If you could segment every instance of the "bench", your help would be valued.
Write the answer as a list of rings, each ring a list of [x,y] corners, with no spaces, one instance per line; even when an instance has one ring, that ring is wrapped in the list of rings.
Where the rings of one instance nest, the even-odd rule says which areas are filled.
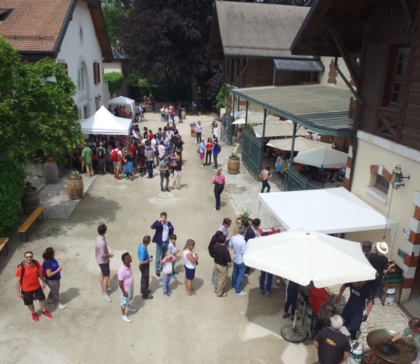
[[[0,238],[0,253],[1,251],[5,246],[6,248],[6,255],[8,255],[8,249],[7,245],[9,238]],[[0,255],[2,255],[1,253]]]
[[[43,217],[44,207],[40,207],[36,208],[36,209],[19,228],[18,231],[20,233],[20,237],[21,241],[23,241],[22,239],[23,233],[26,233],[26,243],[28,240],[28,231],[31,225],[41,216],[41,222],[43,221]]]

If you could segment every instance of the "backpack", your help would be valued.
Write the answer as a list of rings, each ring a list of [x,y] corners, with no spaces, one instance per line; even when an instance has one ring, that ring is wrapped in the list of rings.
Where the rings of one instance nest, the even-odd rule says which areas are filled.
[[[118,151],[119,150],[115,149],[112,151],[111,158],[113,162],[118,162],[119,160],[118,155]]]
[[[222,149],[221,145],[219,143],[218,145],[218,154],[220,154]]]
[[[17,266],[18,269],[20,265],[21,267],[21,285],[25,272],[25,265],[23,261]],[[37,261],[35,260],[34,259],[34,263],[39,270],[40,268],[44,277],[46,276],[46,275],[45,271],[42,266],[39,266]]]
[[[262,182],[263,178],[263,173],[262,171],[259,175],[259,178]]]
[[[97,153],[98,151],[98,159],[104,159],[105,157],[105,149],[103,147],[99,147],[101,148],[98,148]]]

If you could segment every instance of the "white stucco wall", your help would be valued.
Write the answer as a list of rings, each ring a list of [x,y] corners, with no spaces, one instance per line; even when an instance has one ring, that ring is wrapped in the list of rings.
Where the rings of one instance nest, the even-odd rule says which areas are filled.
[[[389,215],[394,221],[398,222],[398,227],[392,252],[391,258],[395,260],[398,265],[401,266],[403,259],[398,256],[398,249],[405,250],[406,238],[402,232],[403,228],[408,228],[410,217],[413,217],[415,207],[413,201],[416,190],[419,190],[420,170],[420,152],[414,150],[375,136],[363,132],[359,132],[358,147],[352,185],[351,192],[385,215],[388,211],[392,192],[392,198]],[[366,187],[373,184],[373,177],[370,172],[370,165],[381,165],[391,174],[396,165],[401,165],[404,176],[410,175],[410,180],[404,180],[405,186],[393,191],[391,185],[389,189],[386,203],[383,202],[366,192]],[[358,241],[369,240],[373,242],[382,241],[383,234],[383,230],[378,231],[349,234],[351,239]],[[390,243],[390,235],[388,230],[386,241]]]
[[[95,29],[89,12],[87,3],[79,1],[74,11],[72,19],[69,25],[61,46],[61,49],[57,57],[57,62],[67,63],[68,67],[68,74],[72,79],[77,88],[78,84],[78,71],[83,61],[86,66],[87,81],[85,86],[86,92],[80,92],[79,88],[74,99],[81,112],[83,119],[83,108],[87,105],[89,116],[96,112],[95,96],[104,95],[104,90],[102,68],[102,53],[95,33]],[[100,62],[100,84],[94,85],[93,62]],[[83,40],[80,39],[80,29],[83,29]],[[103,104],[103,97],[102,100],[98,103],[99,107]]]
[[[319,73],[319,80],[320,84],[331,84],[327,82],[329,78],[328,75],[330,71],[330,67],[331,61],[335,61],[335,57],[321,57],[321,61],[323,62],[325,69],[325,71]],[[347,79],[348,80],[350,81],[350,74],[343,59],[342,58],[338,58],[338,66]],[[347,86],[339,74],[338,74],[336,78],[336,86],[338,87],[347,88]]]

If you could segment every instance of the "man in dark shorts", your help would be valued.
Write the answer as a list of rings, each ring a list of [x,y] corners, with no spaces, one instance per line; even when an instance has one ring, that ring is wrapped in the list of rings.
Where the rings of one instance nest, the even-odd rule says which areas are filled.
[[[147,249],[151,241],[151,237],[147,235],[143,238],[143,242],[139,245],[138,249],[139,267],[141,274],[141,288],[140,288],[143,299],[153,299],[153,295],[150,295],[151,291],[149,289],[149,282],[150,264],[153,260],[153,256],[149,256]]]
[[[336,303],[340,302],[344,291],[348,286],[350,289],[350,297],[341,315],[345,321],[345,324],[349,329],[351,336],[351,340],[353,343],[356,339],[356,334],[360,329],[361,323],[367,320],[373,305],[372,293],[370,287],[362,282],[354,282],[341,285],[340,291],[336,299]],[[367,305],[366,312],[364,313],[366,302],[367,300]]]
[[[336,315],[331,318],[331,327],[324,327],[315,338],[314,344],[318,351],[319,360],[319,364],[335,364],[344,363],[349,356],[350,348],[351,350],[350,344],[346,336],[339,331],[343,325],[343,320],[340,315]]]
[[[105,224],[101,224],[98,228],[98,235],[96,239],[95,246],[95,251],[96,259],[101,270],[100,281],[101,286],[104,300],[108,302],[112,301],[110,297],[109,297],[107,293],[108,289],[108,284],[110,277],[110,268],[109,264],[110,260],[114,255],[109,253],[109,252],[105,238],[105,233],[106,235],[107,228]]]
[[[45,296],[43,290],[46,286],[45,279],[40,269],[40,263],[33,259],[33,253],[29,251],[24,254],[24,261],[17,267],[16,276],[16,291],[18,298],[23,298],[24,305],[27,305],[32,314],[32,319],[35,323],[39,321],[38,314],[35,312],[33,300],[38,300],[41,307],[43,317],[50,319],[52,316],[46,309]],[[40,278],[42,283],[42,289],[39,280]]]

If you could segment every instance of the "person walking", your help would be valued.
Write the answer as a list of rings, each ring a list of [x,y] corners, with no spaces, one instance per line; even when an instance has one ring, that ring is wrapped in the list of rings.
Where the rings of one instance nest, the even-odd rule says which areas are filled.
[[[220,151],[218,140],[214,139],[213,144],[213,156],[214,164],[213,168],[217,169],[218,167],[218,155]]]
[[[194,253],[193,250],[195,247],[195,241],[191,239],[188,239],[185,246],[183,250],[184,265],[185,273],[184,283],[186,292],[188,296],[193,296],[197,294],[192,288],[192,281],[194,280],[196,267],[199,258],[198,254]]]
[[[271,167],[270,166],[266,166],[265,170],[262,171],[262,186],[261,193],[264,193],[265,188],[267,188],[267,193],[269,193],[271,188],[269,182],[268,184],[268,179],[272,178],[272,174],[271,176],[270,171]]]
[[[219,128],[217,123],[215,123],[215,125],[212,131],[213,133],[214,138],[218,143],[219,133]]]
[[[105,237],[107,231],[107,227],[104,223],[98,226],[98,236],[96,237],[95,248],[95,253],[96,259],[101,271],[100,280],[103,295],[103,299],[108,302],[113,302],[107,293],[108,289],[108,284],[110,277],[110,260],[114,255],[109,253],[109,250],[106,242]]]
[[[161,162],[160,161],[159,166],[158,168],[160,172],[160,181],[161,191],[163,192],[168,191],[169,193],[169,168],[168,157],[165,155],[164,155]],[[166,180],[166,189],[164,189],[163,184],[165,178]]]
[[[120,294],[121,296],[121,301],[120,301],[122,316],[122,320],[129,323],[133,321],[126,316],[127,312],[136,312],[137,310],[131,307],[130,308],[130,303],[133,299],[134,287],[134,278],[131,266],[132,258],[130,254],[127,252],[121,255],[121,258],[123,263],[119,269],[117,274]]]
[[[244,237],[245,233],[245,227],[241,225],[239,228],[237,235],[233,236],[230,242],[230,246],[234,251],[233,259],[234,265],[232,276],[232,288],[235,289],[236,295],[245,296],[246,294],[241,287],[246,267],[243,260],[243,255],[245,252],[246,246],[246,242]]]
[[[225,248],[226,240],[222,234],[222,238],[220,238],[218,243],[215,244],[213,249],[214,255],[214,268],[216,277],[215,278],[215,291],[218,297],[226,297],[228,293],[224,293],[224,288],[227,280],[228,272],[228,265],[232,260],[229,251]]]
[[[143,242],[139,244],[138,251],[139,267],[141,274],[141,284],[140,289],[143,299],[153,299],[153,295],[150,295],[151,291],[149,289],[150,264],[153,260],[153,256],[149,256],[147,248],[150,245],[151,237],[147,235],[143,237]]]
[[[86,167],[86,173],[87,177],[91,177],[94,175],[92,165],[92,157],[93,153],[92,149],[88,147],[87,143],[84,143],[84,148],[82,152],[82,159]]]
[[[334,315],[330,320],[330,327],[323,327],[315,338],[314,345],[318,351],[319,363],[324,364],[337,364],[346,362],[346,361],[350,354],[351,346],[346,336],[339,331],[343,325],[343,321],[342,317],[338,315]]]
[[[213,145],[212,138],[209,137],[207,140],[206,149],[206,161],[205,165],[211,166],[212,153]]]
[[[174,182],[172,188],[173,189],[178,188],[176,189],[180,190],[181,179],[182,175],[182,167],[183,169],[182,162],[182,157],[179,155],[178,154],[175,158],[174,177]]]
[[[228,246],[228,241],[227,241],[225,236],[224,235],[221,231],[217,231],[213,236],[209,244],[208,249],[210,256],[214,259],[214,246],[223,242],[224,243],[227,250],[229,249]],[[212,282],[212,286],[215,286],[215,280],[216,274],[215,269],[213,269],[211,281]]]
[[[156,258],[155,263],[156,275],[160,278],[160,271],[162,270],[160,262],[164,258],[168,248],[169,242],[168,243],[169,238],[174,232],[174,228],[171,222],[167,221],[167,216],[166,212],[161,212],[159,221],[158,219],[152,224],[151,229],[155,229],[155,233],[152,241],[156,244]]]
[[[167,252],[164,259],[162,261],[163,270],[162,268],[163,279],[162,283],[163,293],[164,295],[170,297],[172,293],[170,289],[170,283],[172,275],[172,266],[176,259],[170,252]]]
[[[47,303],[55,303],[59,309],[64,309],[67,307],[60,302],[59,297],[60,284],[62,267],[55,258],[55,252],[52,247],[48,247],[44,252],[42,257],[44,258],[43,267],[45,274],[45,281],[50,289],[50,291],[47,297]]]
[[[16,293],[18,298],[22,298],[24,305],[28,307],[32,315],[32,321],[36,322],[40,321],[35,310],[33,301],[38,300],[40,305],[43,317],[50,319],[52,316],[46,309],[45,294],[44,296],[43,288],[45,289],[46,285],[44,277],[40,269],[40,263],[36,260],[33,259],[33,251],[27,251],[24,255],[24,261],[18,265],[16,272]],[[40,278],[42,282],[42,289],[39,281]]]
[[[203,128],[201,124],[201,121],[198,121],[195,128],[197,141],[197,144],[201,142],[202,139],[201,139]]]
[[[219,211],[220,209],[220,203],[221,205],[220,197],[223,191],[225,183],[225,178],[223,174],[220,172],[222,172],[222,168],[218,168],[215,174],[212,179],[212,183],[214,184],[214,192],[216,203],[214,210]]]
[[[146,144],[145,154],[146,156],[146,165],[148,173],[148,177],[146,177],[150,179],[153,178],[153,163],[154,151],[152,147],[151,146],[149,141],[147,141]]]
[[[201,140],[199,144],[198,152],[199,152],[201,167],[203,168],[204,155],[205,155],[206,146],[204,142],[204,140]]]

